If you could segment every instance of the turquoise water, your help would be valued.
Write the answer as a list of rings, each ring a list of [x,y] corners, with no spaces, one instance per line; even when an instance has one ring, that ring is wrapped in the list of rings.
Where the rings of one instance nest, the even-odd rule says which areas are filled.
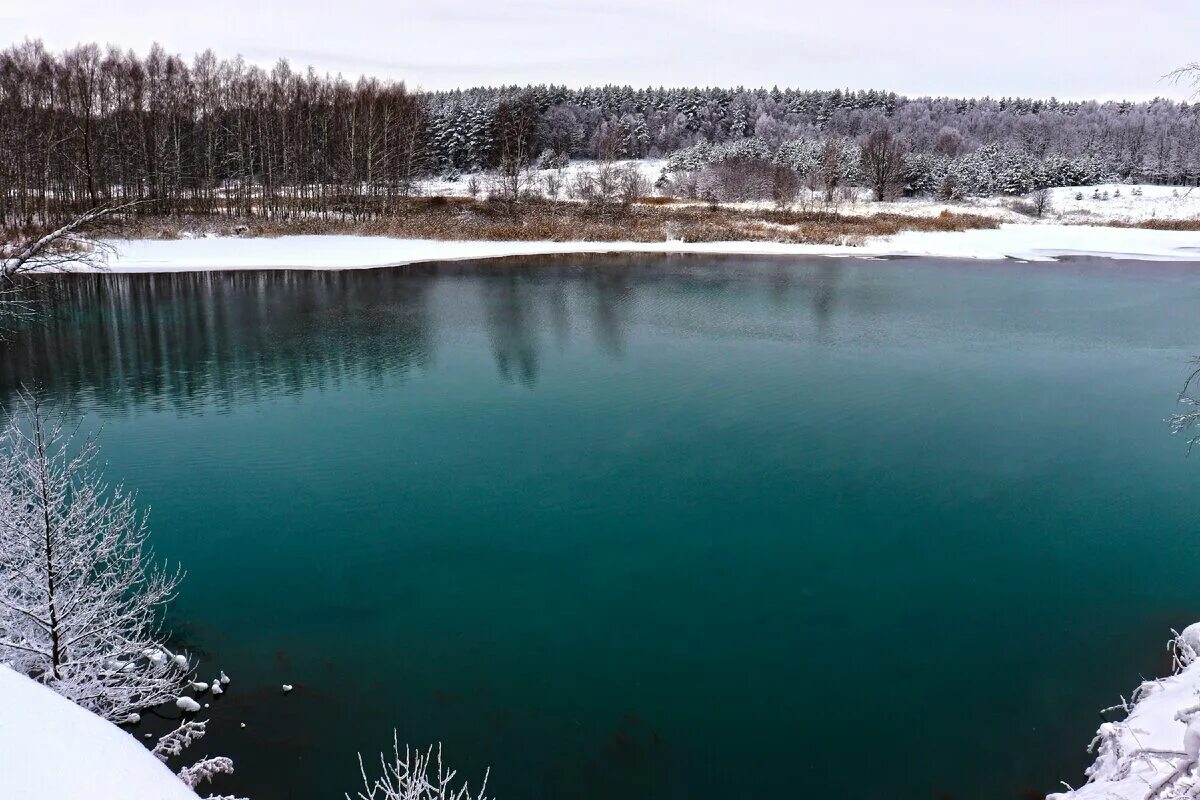
[[[0,352],[0,392],[34,382],[101,429],[108,474],[140,490],[159,555],[183,562],[188,574],[171,621],[211,674],[224,668],[235,680],[214,707],[205,752],[233,755],[239,772],[212,788],[255,798],[337,798],[356,787],[356,753],[389,747],[394,726],[402,743],[444,742],[446,760],[475,783],[490,764],[492,794],[504,800],[547,798],[1020,798],[1080,781],[1098,711],[1165,666],[1167,629],[1198,619],[1195,490],[1200,471],[1163,425],[1200,339],[1200,267],[1085,260],[1059,265],[630,257],[365,271],[57,278],[63,316]]]

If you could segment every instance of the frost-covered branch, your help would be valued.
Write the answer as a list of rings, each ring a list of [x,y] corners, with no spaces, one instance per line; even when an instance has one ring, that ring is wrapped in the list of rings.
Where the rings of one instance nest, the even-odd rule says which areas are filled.
[[[164,762],[171,756],[178,756],[185,749],[206,735],[207,721],[183,721],[180,726],[160,738],[151,752]]]
[[[1200,90],[1200,62],[1194,61],[1173,70],[1164,77],[1174,83],[1183,83],[1190,84]]]
[[[194,788],[205,782],[210,782],[217,776],[223,774],[232,774],[234,770],[233,761],[227,757],[219,756],[203,759],[188,767],[183,768],[178,774],[179,778],[189,787]]]
[[[10,283],[15,277],[32,272],[61,270],[73,265],[104,267],[107,257],[113,250],[112,246],[92,236],[85,230],[138,204],[136,201],[119,204],[104,204],[91,209],[53,230],[27,242],[0,242],[0,281]]]
[[[1179,404],[1188,410],[1172,415],[1168,420],[1172,433],[1187,436],[1187,449],[1189,454],[1200,441],[1200,400],[1195,393],[1195,387],[1200,384],[1200,356],[1191,362],[1196,367],[1186,380],[1178,398]]]

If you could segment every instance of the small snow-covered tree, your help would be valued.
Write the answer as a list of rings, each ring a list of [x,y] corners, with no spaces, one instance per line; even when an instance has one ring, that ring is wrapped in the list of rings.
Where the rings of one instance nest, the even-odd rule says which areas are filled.
[[[1043,217],[1052,207],[1052,199],[1050,190],[1044,187],[1034,190],[1030,195],[1030,203],[1035,216],[1039,218]]]
[[[188,659],[164,652],[160,624],[162,606],[172,598],[181,575],[152,565],[145,518],[135,507],[133,496],[119,487],[109,489],[90,468],[98,449],[94,439],[81,437],[64,426],[61,415],[52,416],[31,396],[23,393],[0,434],[0,658],[78,704],[113,721],[122,721],[139,711],[175,698],[190,682]]]

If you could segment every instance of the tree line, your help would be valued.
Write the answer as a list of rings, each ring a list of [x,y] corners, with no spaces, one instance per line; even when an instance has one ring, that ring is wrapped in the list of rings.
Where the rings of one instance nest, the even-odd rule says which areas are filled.
[[[7,226],[56,223],[102,204],[135,203],[140,213],[367,217],[400,213],[423,177],[496,169],[515,190],[520,168],[563,166],[568,160],[664,157],[686,150],[752,145],[805,162],[833,164],[834,150],[886,129],[905,149],[904,191],[1010,192],[1063,177],[1195,184],[1200,178],[1200,105],[1161,99],[1145,102],[1073,102],[1020,98],[909,98],[882,91],[804,91],[791,89],[510,86],[439,92],[413,92],[402,82],[362,77],[354,81],[292,68],[285,60],[268,69],[205,52],[187,60],[155,46],[146,55],[88,44],[55,54],[35,40],[0,51],[0,222]]]

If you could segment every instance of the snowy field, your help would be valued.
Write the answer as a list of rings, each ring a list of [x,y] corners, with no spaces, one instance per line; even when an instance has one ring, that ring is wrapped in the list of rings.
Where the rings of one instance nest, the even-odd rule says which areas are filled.
[[[196,800],[198,796],[130,734],[7,667],[0,666],[0,798],[17,800]]]
[[[1152,219],[1169,220],[1192,220],[1200,218],[1200,188],[1150,185],[1100,184],[1093,186],[1071,187],[1057,187],[1050,189],[1050,204],[1043,218],[1036,219],[1015,209],[1022,197],[992,197],[970,198],[959,201],[943,201],[921,198],[908,198],[884,202],[873,202],[868,191],[860,189],[854,191],[854,198],[838,207],[842,213],[853,214],[897,213],[918,216],[935,216],[943,211],[978,214],[1013,223],[1049,225],[1062,224],[1099,225],[1107,223],[1137,223]]]
[[[803,190],[794,208],[832,209],[844,214],[861,215],[896,213],[914,216],[935,216],[946,210],[985,215],[1006,222],[1033,224],[1100,224],[1112,222],[1135,223],[1150,219],[1189,220],[1200,218],[1200,188],[1110,183],[1076,187],[1057,187],[1050,190],[1050,207],[1043,219],[1034,219],[1014,209],[1021,197],[987,197],[950,201],[922,198],[906,198],[884,202],[873,202],[869,189],[844,189],[838,201],[827,205],[819,192]],[[493,177],[487,173],[465,175],[454,181],[441,177],[421,182],[420,193],[425,196],[467,197],[471,195],[472,176],[480,198],[487,196]],[[561,197],[580,174],[594,168],[594,162],[574,161],[561,170],[539,170],[532,174],[537,186],[543,186],[547,176],[555,175],[564,189]],[[666,159],[613,161],[617,168],[632,167],[641,173],[652,187],[666,166]],[[771,208],[772,204],[764,202],[726,204],[734,207],[757,210]]]
[[[471,195],[470,187],[473,178],[481,197],[488,195],[488,187],[494,180],[494,175],[486,172],[464,174],[456,180],[450,180],[443,176],[422,181],[419,186],[421,195],[427,196],[464,197]],[[564,188],[563,196],[567,195],[564,187],[570,186],[580,174],[596,167],[595,162],[578,160],[561,169],[533,170],[531,177],[538,187],[545,186],[546,177],[555,176]],[[658,180],[666,163],[666,159],[642,159],[640,160],[620,160],[611,162],[612,166],[621,169],[632,167],[642,174],[651,186]]]
[[[1200,233],[1086,226],[1007,224],[997,229],[977,229],[958,232],[903,232],[894,236],[870,239],[862,246],[797,244],[765,242],[648,243],[610,242],[475,241],[419,240],[343,235],[289,236],[273,238],[202,238],[194,239],[113,241],[117,254],[109,260],[108,269],[117,273],[273,269],[360,269],[445,260],[483,259],[514,256],[597,253],[672,253],[864,257],[912,256],[1040,261],[1083,255],[1155,261],[1200,261]]]

